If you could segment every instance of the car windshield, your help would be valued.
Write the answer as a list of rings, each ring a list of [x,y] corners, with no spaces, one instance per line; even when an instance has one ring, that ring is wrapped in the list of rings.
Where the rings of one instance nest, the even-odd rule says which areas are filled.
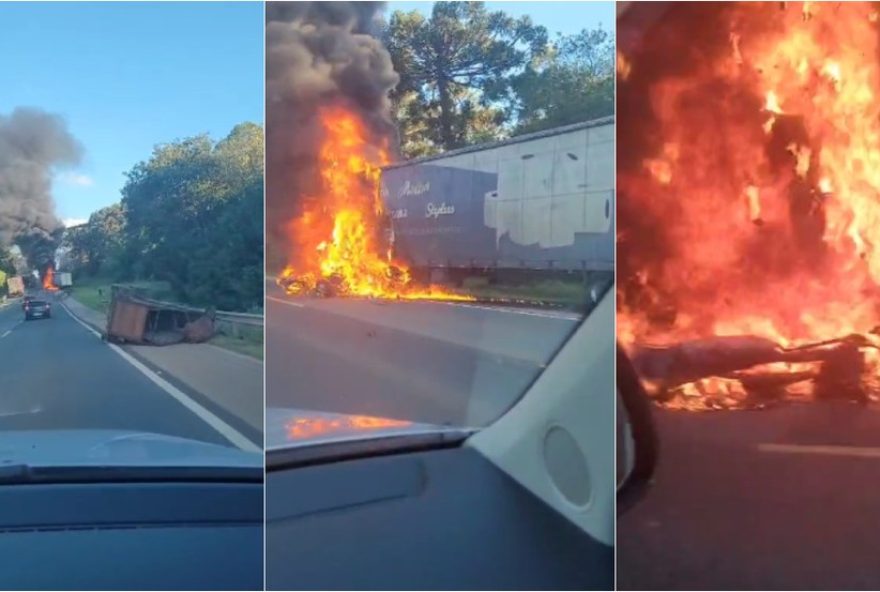
[[[270,448],[314,443],[334,433],[355,437],[428,428],[478,428],[494,422],[519,400],[594,306],[612,292],[614,256],[614,152],[612,3],[558,5],[524,2],[500,11],[490,3],[433,3],[414,8],[412,4],[392,2],[368,6],[363,13],[342,15],[326,3],[313,3],[303,12],[267,5],[267,285],[266,374],[267,443]],[[436,51],[418,39],[460,38],[464,46]],[[463,76],[473,58],[494,75],[488,78]],[[353,63],[350,68],[318,70],[310,63]],[[352,19],[345,32],[332,25],[341,18]],[[565,10],[570,19],[541,22]],[[505,24],[496,30],[487,27],[494,20]]]
[[[166,470],[244,467],[257,470],[262,466],[263,148],[263,9],[261,3],[134,3],[4,3],[0,5],[3,103],[0,107],[0,457],[2,484],[60,467],[91,469],[83,479],[102,478],[98,467],[147,467]],[[50,42],[36,43],[33,32],[42,31]],[[197,49],[215,47],[222,38],[223,52]]]

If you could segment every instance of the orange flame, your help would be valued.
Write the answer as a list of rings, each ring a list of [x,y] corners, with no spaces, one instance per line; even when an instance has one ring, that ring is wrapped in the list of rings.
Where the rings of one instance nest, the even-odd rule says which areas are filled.
[[[467,296],[448,292],[436,287],[420,288],[413,285],[408,267],[401,262],[393,260],[387,233],[390,228],[380,195],[380,167],[390,163],[386,141],[379,147],[369,140],[366,126],[356,114],[340,107],[327,107],[318,112],[325,134],[319,156],[321,194],[304,199],[304,211],[290,226],[291,237],[296,247],[292,263],[282,272],[279,282],[291,295],[327,291],[340,295],[363,296],[380,298],[470,300]]]
[[[58,287],[54,284],[54,269],[51,264],[46,270],[43,280],[42,285],[44,290],[51,291],[58,291]]]
[[[671,248],[662,263],[647,263],[632,281],[639,299],[620,298],[619,335],[626,344],[644,343],[665,344],[712,335],[756,335],[789,346],[875,330],[880,322],[880,67],[876,10],[869,4],[786,3],[781,11],[777,5],[745,2],[732,7],[728,19],[730,46],[727,52],[691,65],[690,73],[670,75],[653,85],[650,98],[664,144],[636,172],[619,176],[620,189],[660,220]],[[739,400],[746,390],[740,379],[712,377],[680,387],[679,405],[697,408],[708,394]],[[880,356],[875,348],[864,348],[863,384],[876,384],[880,368]],[[799,382],[784,389],[789,396],[813,396],[813,385]],[[809,379],[809,370],[781,364],[779,370]],[[656,314],[662,301],[666,315]],[[621,153],[633,148],[620,144]]]

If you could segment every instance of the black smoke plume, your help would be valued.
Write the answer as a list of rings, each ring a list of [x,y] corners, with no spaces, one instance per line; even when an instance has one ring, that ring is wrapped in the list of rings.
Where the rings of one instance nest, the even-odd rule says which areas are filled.
[[[267,131],[267,177],[266,214],[270,264],[284,262],[290,245],[286,226],[296,216],[298,199],[313,189],[317,180],[316,160],[322,133],[317,116],[319,107],[336,104],[357,111],[377,138],[394,139],[389,92],[399,82],[390,58],[379,38],[379,15],[384,3],[371,2],[271,2],[267,4],[266,103]]]
[[[41,269],[52,262],[63,228],[55,213],[55,207],[51,192],[52,173],[57,167],[78,164],[82,151],[80,145],[68,131],[61,117],[32,108],[17,108],[9,115],[0,115],[0,243],[4,248],[17,243],[31,266]]]

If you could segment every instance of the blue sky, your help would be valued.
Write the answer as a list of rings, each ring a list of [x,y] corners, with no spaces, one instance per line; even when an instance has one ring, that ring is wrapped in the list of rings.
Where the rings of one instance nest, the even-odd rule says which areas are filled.
[[[530,16],[533,22],[546,27],[552,38],[557,32],[565,34],[576,33],[583,29],[592,29],[599,26],[608,31],[614,31],[615,10],[613,2],[586,2],[528,1],[520,2],[510,1],[486,2],[490,9],[501,10],[515,17],[526,15]],[[390,1],[387,7],[388,11],[401,10],[407,11],[418,10],[429,15],[434,2],[426,2],[408,1],[402,2]]]
[[[54,189],[58,216],[63,219],[83,219],[95,210],[119,200],[125,172],[150,155],[154,145],[205,132],[219,140],[241,121],[263,122],[263,3],[73,3],[0,3],[0,20],[3,24],[0,47],[0,113],[9,114],[16,106],[30,106],[61,114],[86,151],[81,167],[56,174]]]

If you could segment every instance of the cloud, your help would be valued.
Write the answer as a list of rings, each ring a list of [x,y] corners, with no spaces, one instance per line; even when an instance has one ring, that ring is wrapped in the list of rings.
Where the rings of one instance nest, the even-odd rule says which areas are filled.
[[[69,218],[61,220],[66,228],[83,224],[89,220],[86,218]]]
[[[67,173],[62,175],[62,179],[66,184],[84,187],[92,186],[94,184],[94,180],[87,175],[74,173]]]

